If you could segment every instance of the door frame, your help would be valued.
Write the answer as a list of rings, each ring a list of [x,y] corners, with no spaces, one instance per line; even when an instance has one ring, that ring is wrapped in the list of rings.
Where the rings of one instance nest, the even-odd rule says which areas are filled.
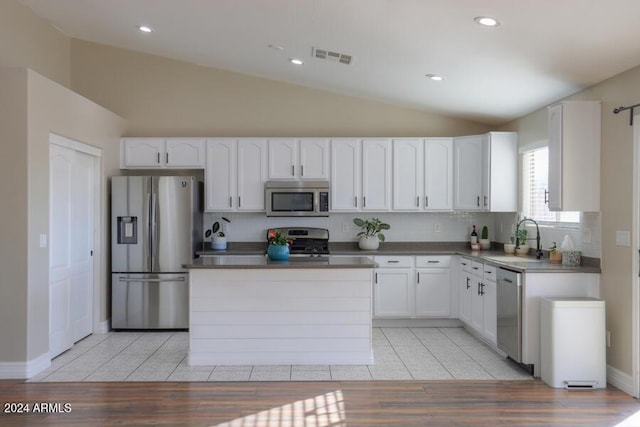
[[[632,231],[631,235],[632,243],[632,302],[632,367],[633,397],[640,398],[640,124],[640,114],[635,114],[634,119],[633,134],[633,198],[632,205],[633,209],[632,222]]]
[[[102,271],[102,261],[103,255],[102,246],[102,218],[101,214],[102,196],[102,149],[53,133],[49,133],[49,143],[63,147],[92,156],[94,165],[94,186],[93,190],[94,194],[93,207],[93,279],[92,290],[93,296],[92,313],[93,333],[101,333],[105,332],[100,319],[101,296],[100,291],[100,287]]]

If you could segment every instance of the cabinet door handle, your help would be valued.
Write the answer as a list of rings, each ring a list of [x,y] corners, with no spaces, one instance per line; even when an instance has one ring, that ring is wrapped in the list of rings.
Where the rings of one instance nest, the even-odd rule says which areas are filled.
[[[241,196],[238,196],[238,207],[241,207]]]
[[[428,196],[425,196],[425,207],[428,207],[429,205],[429,201]]]
[[[160,154],[158,151],[157,156],[157,163],[160,164]]]
[[[488,197],[486,196],[484,196],[484,207],[486,208],[488,205]]]
[[[420,274],[418,271],[417,276],[417,282],[419,285],[420,281]]]
[[[165,163],[168,164],[169,164],[169,153],[167,153],[169,152],[165,153]]]
[[[477,288],[477,294],[480,295],[481,295],[481,289],[480,291],[481,285],[480,281],[479,283],[478,281]]]
[[[354,204],[356,208],[358,207],[357,200],[357,196],[355,196],[354,199]]]
[[[230,195],[229,200],[229,206],[231,209],[232,205],[232,198]]]
[[[302,165],[300,165],[300,175],[301,177],[304,176],[304,168],[303,170],[304,166]]]
[[[366,208],[366,196],[363,196],[363,208]]]
[[[378,273],[375,273],[375,282],[377,285],[378,281]]]
[[[468,277],[466,277],[466,289],[470,289],[470,278]]]
[[[477,267],[472,267],[472,269],[476,270],[480,269]]]
[[[478,194],[477,199],[477,207],[480,207],[480,197]]]
[[[548,189],[545,189],[544,192],[544,204],[548,204],[549,202],[549,193]]]
[[[398,263],[401,261],[397,260],[388,260],[387,263]]]
[[[421,206],[419,204],[419,196],[417,196],[416,199],[416,207],[417,207]]]
[[[293,164],[291,167],[291,172],[292,170],[291,175],[294,176],[295,176],[295,167]]]
[[[437,264],[441,262],[438,260],[429,260],[428,263],[431,264]]]

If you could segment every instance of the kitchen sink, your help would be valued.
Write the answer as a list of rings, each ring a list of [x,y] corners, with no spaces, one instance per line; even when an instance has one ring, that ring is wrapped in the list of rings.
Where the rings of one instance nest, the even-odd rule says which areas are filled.
[[[485,258],[491,261],[510,263],[534,262],[542,262],[542,259],[538,259],[531,257],[525,257],[510,255],[506,255],[502,256],[489,256]]]

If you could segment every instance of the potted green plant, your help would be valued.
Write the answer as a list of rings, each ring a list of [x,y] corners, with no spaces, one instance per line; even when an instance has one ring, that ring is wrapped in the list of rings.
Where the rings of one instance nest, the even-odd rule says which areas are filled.
[[[558,251],[556,242],[552,242],[552,246],[550,247],[549,248],[549,252],[550,262],[556,264],[562,263],[562,252]]]
[[[514,236],[510,236],[510,243],[505,243],[504,246],[504,252],[509,254],[513,254],[515,251],[515,246],[516,248],[515,242],[515,238]]]
[[[269,244],[267,248],[267,254],[269,259],[279,261],[288,260],[290,252],[289,247],[291,240],[286,236],[275,230],[270,230],[269,237]]]
[[[381,230],[390,230],[390,225],[383,222],[379,218],[374,218],[370,220],[364,220],[360,218],[356,218],[352,221],[362,230],[357,235],[359,238],[359,247],[363,250],[375,250],[379,247],[379,243],[385,241],[385,237]]]
[[[214,250],[226,250],[227,246],[227,238],[225,234],[221,228],[221,224],[219,221],[215,221],[210,229],[205,230],[205,238],[211,237],[211,248]],[[231,221],[225,217],[221,217],[221,221],[223,221],[227,223],[231,223]]]
[[[479,242],[481,249],[490,249],[491,243],[488,236],[488,228],[486,225],[482,227],[481,233],[481,237],[479,241]]]
[[[517,255],[521,255],[524,256],[528,255],[529,249],[529,245],[527,244],[528,238],[528,231],[524,228],[518,230],[517,238],[518,240],[518,245],[515,249]]]

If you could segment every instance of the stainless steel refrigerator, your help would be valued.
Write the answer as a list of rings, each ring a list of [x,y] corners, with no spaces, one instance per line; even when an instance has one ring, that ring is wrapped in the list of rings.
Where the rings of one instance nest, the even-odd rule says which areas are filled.
[[[194,177],[172,176],[116,176],[111,179],[112,279],[112,329],[188,329],[188,274],[182,264],[190,264],[202,239],[201,183]]]

